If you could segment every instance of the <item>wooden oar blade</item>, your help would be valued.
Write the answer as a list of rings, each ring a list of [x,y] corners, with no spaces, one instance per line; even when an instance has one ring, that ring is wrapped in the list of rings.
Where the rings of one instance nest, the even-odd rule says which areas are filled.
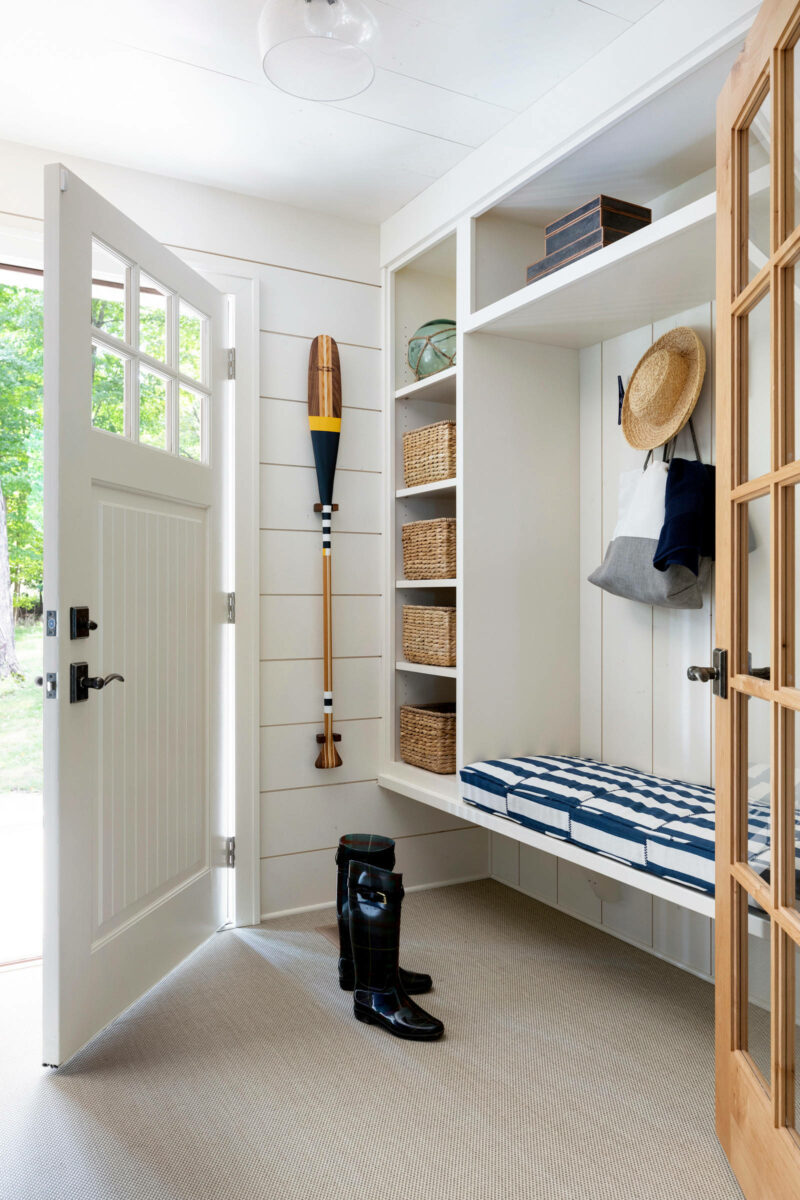
[[[332,505],[334,482],[340,435],[342,410],[342,390],[338,348],[334,340],[328,335],[318,335],[312,342],[309,358],[308,401],[309,424],[318,482],[320,504]]]

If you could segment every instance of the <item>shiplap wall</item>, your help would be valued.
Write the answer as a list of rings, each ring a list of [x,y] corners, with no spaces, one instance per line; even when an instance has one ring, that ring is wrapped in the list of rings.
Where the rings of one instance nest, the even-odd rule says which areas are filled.
[[[580,463],[577,484],[580,491],[580,753],[606,761],[634,766],[646,771],[705,784],[713,784],[713,730],[711,689],[686,679],[687,665],[710,663],[714,631],[713,592],[707,590],[701,610],[668,610],[621,599],[588,584],[587,577],[601,561],[617,520],[617,493],[620,472],[643,466],[644,455],[629,447],[618,424],[618,374],[626,386],[636,363],[652,342],[676,325],[689,325],[698,333],[706,349],[707,368],[703,390],[693,418],[703,461],[713,462],[714,305],[710,303],[654,325],[648,325],[580,352]],[[713,932],[711,920],[526,846],[493,834],[491,872],[495,878],[708,978],[713,968]],[[677,454],[690,458],[694,455],[688,430],[679,440]]]
[[[261,907],[264,914],[331,902],[335,895],[333,853],[339,834],[358,828],[398,837],[398,866],[412,887],[486,873],[484,833],[441,813],[379,789],[376,782],[379,743],[382,559],[380,300],[377,229],[236,194],[11,143],[0,143],[0,221],[41,220],[43,164],[59,160],[192,264],[219,273],[257,278],[260,286],[260,540],[261,635],[259,653],[261,685]],[[319,516],[312,512],[317,496],[306,411],[307,361],[311,338],[322,331],[334,335],[340,347],[345,405],[335,499],[341,508],[334,518],[334,689],[343,767],[331,773],[315,771],[322,688]]]

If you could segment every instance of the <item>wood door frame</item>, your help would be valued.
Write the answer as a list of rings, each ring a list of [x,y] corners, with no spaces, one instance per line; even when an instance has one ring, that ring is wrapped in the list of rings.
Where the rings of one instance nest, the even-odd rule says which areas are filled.
[[[236,602],[235,699],[237,718],[235,729],[236,787],[235,796],[236,864],[232,901],[232,924],[238,926],[258,925],[261,917],[260,890],[260,855],[259,646],[259,525],[260,359],[259,282],[256,274],[223,272],[208,254],[180,252],[185,261],[236,302],[233,333],[236,355],[234,460],[236,512],[234,558]],[[15,218],[9,215],[0,219],[0,260],[43,266],[42,219],[33,217]]]
[[[787,740],[789,710],[800,710],[800,694],[786,668],[793,661],[794,525],[787,484],[800,483],[799,446],[793,452],[794,306],[789,268],[800,252],[800,212],[794,212],[794,178],[786,166],[794,161],[793,104],[793,58],[800,34],[800,6],[796,0],[766,0],[718,101],[717,120],[717,645],[729,651],[729,693],[716,709],[717,848],[716,865],[716,1119],[718,1136],[747,1197],[784,1200],[796,1195],[800,1169],[800,1137],[791,1129],[794,1101],[794,1003],[792,946],[800,942],[800,915],[794,908],[793,740]],[[771,705],[771,754],[772,868],[769,884],[747,865],[746,711],[750,696]],[[746,502],[768,495],[771,508],[770,573],[770,680],[748,674],[748,539]],[[747,977],[748,893],[763,907],[771,923],[771,1066],[766,1087],[747,1050]],[[770,307],[770,471],[748,480],[748,337],[747,316],[768,294]],[[748,281],[749,202],[748,127],[769,92],[771,109],[770,180],[770,254],[764,266]],[[800,1112],[792,1123],[800,1128]]]

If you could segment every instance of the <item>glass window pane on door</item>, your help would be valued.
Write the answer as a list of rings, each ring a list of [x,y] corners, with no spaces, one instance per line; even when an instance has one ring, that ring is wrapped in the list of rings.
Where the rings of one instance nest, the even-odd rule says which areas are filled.
[[[139,373],[139,442],[163,450],[168,449],[168,384],[165,378],[140,366]]]
[[[793,1027],[794,1031],[793,1041],[794,1045],[794,1129],[800,1129],[800,948],[795,943],[793,956],[794,976],[794,998],[795,1002]]]
[[[752,897],[748,897],[747,937],[745,938],[746,956],[746,969],[743,973],[743,981],[747,982],[746,1013],[746,1036],[743,1040],[743,1048],[749,1052],[751,1058],[767,1085],[771,1082],[771,942],[770,920],[766,912]]]
[[[769,679],[771,640],[770,542],[771,524],[771,500],[768,494],[742,505],[742,519],[746,524],[742,532],[742,550],[746,557],[746,599],[747,605],[746,644],[742,649],[742,659],[738,669],[743,673]]]
[[[100,345],[93,342],[92,351],[92,371],[91,422],[95,428],[123,436],[126,431],[126,368],[127,364],[125,358]]]
[[[203,446],[206,407],[208,400],[204,394],[181,388],[179,392],[179,456],[198,462],[204,461]]]
[[[207,350],[207,332],[208,320],[181,300],[179,310],[179,369],[181,373],[201,383],[208,383],[208,374],[206,366]]]
[[[92,245],[92,281],[91,322],[94,327],[124,341],[128,341],[126,322],[128,279],[128,267],[124,260],[101,243],[93,240]]]
[[[160,286],[145,275],[141,273],[139,289],[139,349],[149,356],[167,364],[168,299],[166,292]]]
[[[743,320],[742,349],[746,355],[746,370],[743,383],[746,388],[745,409],[747,433],[743,449],[746,460],[745,479],[753,479],[770,471],[771,467],[771,371],[770,348],[771,325],[770,296],[768,291]]]
[[[746,778],[744,782],[747,801],[747,839],[746,860],[753,872],[769,883],[771,876],[771,818],[774,791],[771,773],[771,705],[767,701],[751,697],[743,697],[742,702],[745,706],[747,742]]]
[[[768,91],[747,131],[749,213],[746,281],[752,279],[766,262],[770,254],[770,202],[771,110],[771,97]]]

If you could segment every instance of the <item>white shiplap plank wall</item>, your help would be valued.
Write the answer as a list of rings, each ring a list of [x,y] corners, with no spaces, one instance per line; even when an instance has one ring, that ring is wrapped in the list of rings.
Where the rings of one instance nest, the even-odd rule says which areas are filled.
[[[228,192],[0,141],[0,210],[14,217],[42,219],[42,165],[59,159],[197,268],[258,279],[260,295],[260,563],[261,659],[261,873],[263,914],[331,902],[335,895],[333,852],[339,835],[355,827],[398,837],[398,865],[411,887],[485,874],[486,860],[484,831],[378,788],[376,780],[379,748],[382,560],[382,397],[378,229]],[[307,424],[307,360],[312,337],[329,331],[340,345],[345,407],[335,499],[342,507],[334,519],[334,672],[343,767],[332,773],[314,770],[321,684],[320,525],[312,506],[318,498]]]

